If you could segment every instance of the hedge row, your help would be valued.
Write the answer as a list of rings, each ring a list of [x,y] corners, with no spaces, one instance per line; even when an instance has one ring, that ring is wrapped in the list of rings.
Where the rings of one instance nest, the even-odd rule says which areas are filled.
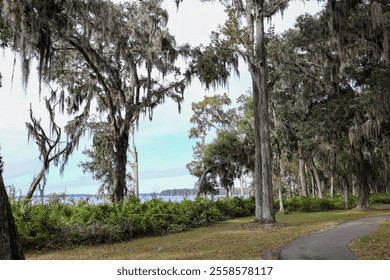
[[[56,199],[44,205],[25,205],[21,202],[15,201],[12,205],[14,214],[23,246],[27,250],[37,250],[55,248],[72,245],[106,243],[129,240],[135,237],[148,236],[154,236],[183,231],[232,218],[254,215],[254,198],[240,198],[236,197],[231,199],[223,198],[213,201],[197,197],[194,201],[185,199],[181,202],[166,202],[161,199],[154,199],[143,202],[136,198],[132,198],[119,205],[105,204],[91,204],[87,201],[82,201],[75,205],[62,203]]]

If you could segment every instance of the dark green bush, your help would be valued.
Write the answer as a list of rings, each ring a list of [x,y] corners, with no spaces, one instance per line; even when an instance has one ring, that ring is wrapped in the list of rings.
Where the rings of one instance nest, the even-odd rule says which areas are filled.
[[[244,217],[247,216],[254,215],[255,203],[256,202],[252,199],[245,199],[241,197],[235,197],[231,198],[219,198],[216,202],[216,206],[227,219],[232,218]]]
[[[201,226],[205,226],[225,219],[229,217],[238,217],[253,214],[254,200],[238,198],[213,201],[202,198],[197,198],[193,201],[185,199],[181,202],[167,202],[160,199],[154,199],[144,202],[134,198],[128,199],[121,204],[115,205],[104,203],[95,205],[86,200],[77,203],[65,204],[61,198],[53,198],[46,205],[34,204],[24,204],[20,201],[12,200],[12,208],[24,248],[29,249],[48,249],[71,245],[105,243],[127,240],[141,236],[153,236],[182,231]]]
[[[283,201],[286,212],[292,212],[296,211],[303,212],[314,212],[334,210],[341,210],[345,209],[344,199],[341,195],[337,195],[333,197],[327,196],[322,199],[315,197],[306,197],[298,196],[291,198],[286,199]],[[357,204],[357,198],[351,195],[349,198],[349,208],[354,208]],[[280,206],[276,200],[275,204],[275,208]]]
[[[388,194],[384,193],[375,193],[370,195],[370,203],[373,204],[390,204],[390,196]]]

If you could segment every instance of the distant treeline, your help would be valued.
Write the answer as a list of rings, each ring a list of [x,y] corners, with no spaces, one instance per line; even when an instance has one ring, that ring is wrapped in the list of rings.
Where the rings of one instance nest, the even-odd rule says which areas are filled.
[[[181,189],[171,189],[165,190],[160,192],[160,196],[193,196],[197,194],[197,189],[192,188],[192,189],[187,188],[183,188]],[[239,195],[241,194],[241,190],[238,188],[236,188],[232,190],[232,195]],[[226,195],[226,190],[222,189],[220,189],[219,192],[220,195]],[[248,188],[244,188],[244,194],[248,194],[250,191],[250,189]]]

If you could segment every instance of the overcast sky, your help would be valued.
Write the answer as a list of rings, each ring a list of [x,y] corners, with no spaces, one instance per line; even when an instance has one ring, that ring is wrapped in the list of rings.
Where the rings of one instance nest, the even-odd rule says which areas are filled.
[[[177,112],[177,105],[172,102],[168,102],[155,110],[152,122],[148,119],[140,121],[139,130],[136,134],[136,144],[139,155],[140,193],[158,192],[170,188],[193,188],[196,179],[190,176],[185,165],[192,160],[192,147],[195,143],[189,140],[188,131],[191,126],[189,119],[192,114],[191,103],[201,101],[205,95],[212,95],[215,91],[206,91],[198,82],[194,82],[186,91],[181,114]],[[16,64],[13,83],[11,83],[14,55],[8,51],[0,51],[0,72],[3,77],[3,86],[0,90],[0,144],[5,165],[3,174],[6,185],[13,185],[24,194],[28,189],[34,175],[38,173],[42,165],[38,158],[39,152],[35,142],[28,143],[25,122],[29,120],[29,110],[31,102],[36,117],[44,119],[48,117],[38,94],[37,77],[35,73],[31,74],[29,86],[25,92],[21,85],[21,78],[18,60]],[[217,2],[211,3],[203,3],[197,0],[187,0],[183,2],[178,12],[173,0],[166,0],[164,6],[169,12],[170,20],[168,25],[171,33],[175,35],[177,43],[189,43],[193,45],[208,44],[210,32],[225,21],[224,9]],[[88,146],[90,139],[86,137],[68,164],[63,177],[59,175],[58,169],[51,167],[47,182],[46,193],[95,194],[100,182],[93,181],[90,174],[84,174],[78,165],[83,159],[82,151]],[[271,24],[275,26],[276,31],[280,32],[292,26],[297,16],[306,12],[315,13],[321,9],[317,0],[313,0],[305,4],[293,1],[289,8],[285,13],[282,20],[280,15],[275,17]],[[232,100],[250,89],[250,79],[244,64],[242,65],[240,80],[236,77],[231,79],[229,88],[216,90],[215,93],[227,92]]]

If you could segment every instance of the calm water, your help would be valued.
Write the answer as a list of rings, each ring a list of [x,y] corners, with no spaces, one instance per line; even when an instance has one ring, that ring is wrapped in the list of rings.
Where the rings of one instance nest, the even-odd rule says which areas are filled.
[[[63,199],[63,195],[58,195],[56,199],[61,202],[72,203],[76,203],[87,200],[89,203],[96,204],[105,202],[105,199],[98,199],[95,195],[87,194],[72,194],[68,195],[65,195],[65,200]],[[161,199],[165,201],[179,202],[185,199],[194,200],[196,196],[195,195],[183,196],[177,195],[179,196],[166,196],[147,194],[140,194],[139,198],[143,201],[147,201],[152,199],[153,197]],[[53,195],[46,195],[43,197],[43,201],[46,202],[51,199],[53,199]],[[36,203],[42,202],[41,197],[37,196],[33,196]],[[220,195],[218,196],[214,196],[214,200],[219,197],[224,197],[224,195]],[[247,195],[244,196],[247,197]]]

